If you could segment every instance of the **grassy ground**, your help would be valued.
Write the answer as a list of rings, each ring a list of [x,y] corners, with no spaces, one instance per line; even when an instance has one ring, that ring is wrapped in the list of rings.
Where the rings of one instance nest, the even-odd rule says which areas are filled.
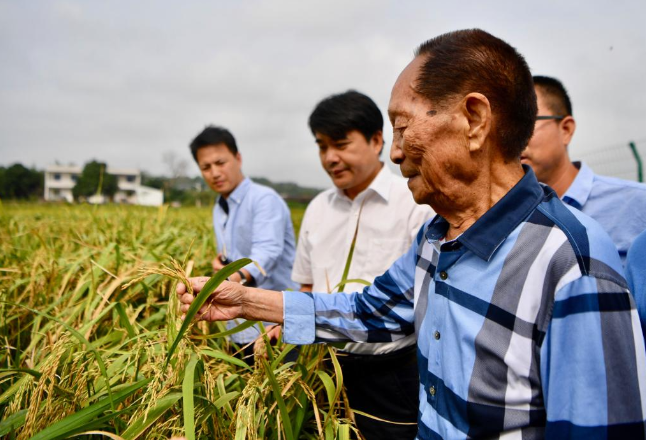
[[[227,342],[222,324],[191,324],[185,329],[176,312],[175,284],[190,274],[208,273],[214,252],[210,208],[149,208],[126,206],[79,206],[5,203],[0,211],[0,438],[64,438],[81,433],[88,438],[107,434],[113,438],[167,438],[172,435],[184,435],[188,438],[284,438],[357,438],[352,426],[347,419],[339,370],[326,371],[320,366],[324,357],[336,359],[330,348],[314,346],[303,349],[296,364],[281,361],[292,346],[267,347],[267,357],[257,357],[255,369],[231,356],[239,348]],[[291,207],[295,225],[299,226],[305,206]]]

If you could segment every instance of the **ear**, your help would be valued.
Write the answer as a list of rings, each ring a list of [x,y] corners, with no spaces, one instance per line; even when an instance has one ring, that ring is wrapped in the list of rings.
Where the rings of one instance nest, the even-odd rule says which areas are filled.
[[[383,138],[383,134],[381,130],[375,132],[371,138],[369,143],[371,148],[376,151],[377,154],[381,154],[384,145]]]
[[[576,122],[572,116],[567,116],[562,120],[560,121],[559,128],[565,147],[568,146],[574,134],[576,127]]]
[[[240,152],[237,152],[235,157],[238,162],[242,163],[242,158]]]
[[[486,96],[479,93],[470,93],[463,98],[461,107],[462,113],[466,121],[466,130],[465,134],[468,147],[470,152],[474,152],[480,150],[488,137],[492,123],[492,113],[490,104]]]

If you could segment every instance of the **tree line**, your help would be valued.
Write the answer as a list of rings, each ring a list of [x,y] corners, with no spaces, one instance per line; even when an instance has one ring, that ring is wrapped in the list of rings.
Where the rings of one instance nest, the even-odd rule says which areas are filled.
[[[164,176],[156,176],[143,172],[141,176],[142,185],[163,190],[165,203],[194,206],[195,205],[207,206],[213,204],[216,196],[208,187],[200,176],[190,177],[184,175]],[[19,162],[7,167],[0,166],[0,200],[44,200],[44,189],[45,171],[33,168],[28,168]],[[118,190],[117,177],[104,172],[107,168],[105,163],[94,160],[85,164],[72,190],[75,200],[82,200],[99,193],[111,199]],[[315,188],[302,187],[295,183],[276,183],[264,178],[251,177],[254,181],[272,187],[287,200],[306,202],[312,199],[321,189]]]

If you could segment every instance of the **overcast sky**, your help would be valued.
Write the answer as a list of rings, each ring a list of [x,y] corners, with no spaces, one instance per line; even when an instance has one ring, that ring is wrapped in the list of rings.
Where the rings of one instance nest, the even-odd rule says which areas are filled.
[[[206,125],[212,123],[230,128],[242,151],[245,174],[325,188],[331,183],[320,167],[315,145],[306,120],[315,104],[325,96],[354,88],[373,97],[385,115],[391,88],[420,42],[451,30],[479,27],[509,42],[525,56],[534,73],[559,77],[570,91],[578,124],[570,155],[588,160],[597,171],[635,179],[634,166],[626,144],[635,139],[646,157],[646,1],[475,1],[471,2],[352,0],[297,1],[18,1],[0,0],[0,166],[17,162],[41,168],[54,163],[81,165],[95,157],[115,167],[136,167],[154,174],[169,173],[162,154],[170,151],[189,162],[188,175],[198,174],[186,145]],[[393,128],[386,122],[385,135],[388,146]]]

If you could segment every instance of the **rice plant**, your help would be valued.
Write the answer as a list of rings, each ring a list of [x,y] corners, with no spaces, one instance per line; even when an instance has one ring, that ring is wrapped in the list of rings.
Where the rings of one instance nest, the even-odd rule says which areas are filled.
[[[333,349],[318,345],[303,347],[296,362],[283,362],[292,346],[260,346],[253,368],[233,355],[241,349],[228,341],[226,328],[220,323],[206,323],[180,319],[174,286],[192,274],[208,274],[214,251],[209,209],[191,208],[174,209],[111,206],[17,205],[4,203],[0,210],[0,437],[20,439],[54,439],[80,435],[85,438],[166,439],[171,437],[231,439],[309,439],[358,438],[357,432],[345,415],[350,413],[342,393],[342,376]],[[211,288],[227,275],[225,270],[211,280]]]

